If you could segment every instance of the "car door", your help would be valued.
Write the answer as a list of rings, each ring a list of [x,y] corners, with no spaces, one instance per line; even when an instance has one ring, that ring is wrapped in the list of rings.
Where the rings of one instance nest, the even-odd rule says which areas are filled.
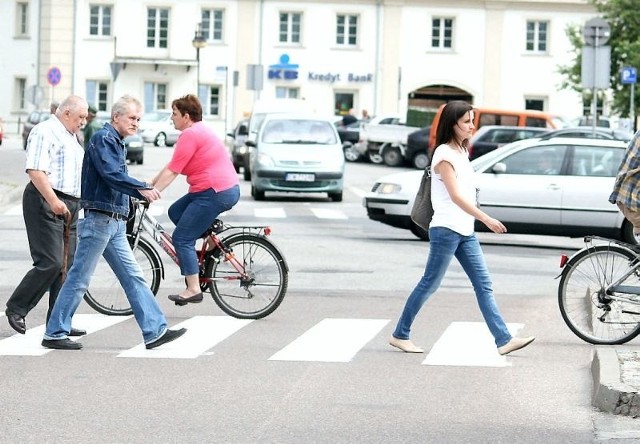
[[[482,169],[478,175],[478,201],[481,209],[506,224],[508,229],[508,223],[555,225],[561,222],[562,187],[567,178],[561,174],[566,148],[563,144],[556,146],[533,146],[509,152],[505,155],[496,157],[495,161]]]
[[[573,150],[568,170],[568,179],[563,189],[562,198],[562,224],[566,226],[619,227],[622,222],[622,216],[616,205],[609,203],[608,199],[613,189],[616,174],[625,151],[624,147],[599,146],[595,145],[576,145]]]

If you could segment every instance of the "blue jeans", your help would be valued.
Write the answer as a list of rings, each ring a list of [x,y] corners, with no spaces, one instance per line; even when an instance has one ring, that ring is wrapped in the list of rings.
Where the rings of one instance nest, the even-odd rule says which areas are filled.
[[[237,203],[240,197],[239,185],[220,192],[210,189],[195,193],[190,193],[180,198],[171,205],[168,211],[169,217],[176,227],[172,234],[172,240],[179,262],[182,276],[197,275],[199,271],[197,256],[195,248],[196,241],[201,237],[221,213],[230,209]]]
[[[65,339],[71,328],[71,320],[90,284],[90,280],[102,254],[115,274],[123,288],[133,311],[134,316],[141,330],[145,343],[152,342],[164,334],[167,328],[166,319],[147,283],[127,241],[125,222],[116,220],[107,215],[94,212],[86,212],[85,218],[78,223],[78,243],[73,263],[57,298],[45,331],[44,339]]]
[[[424,274],[406,302],[403,312],[394,332],[393,336],[399,339],[409,339],[410,328],[418,312],[430,296],[439,288],[451,260],[455,256],[472,283],[481,312],[497,346],[501,347],[511,340],[511,336],[497,306],[493,293],[491,279],[485,262],[483,253],[475,234],[464,236],[444,227],[434,227],[429,229],[430,247],[429,254]]]

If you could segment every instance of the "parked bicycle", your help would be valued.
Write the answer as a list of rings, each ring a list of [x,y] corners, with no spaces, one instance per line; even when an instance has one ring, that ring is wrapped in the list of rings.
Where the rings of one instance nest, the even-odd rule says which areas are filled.
[[[592,236],[584,237],[585,247],[569,258],[562,254],[561,264],[562,270],[558,293],[561,315],[568,326],[580,339],[593,344],[624,344],[640,334],[640,252],[639,247],[615,240]]]
[[[223,224],[222,220],[217,219],[202,237],[202,243],[197,252],[199,267],[200,287],[203,292],[209,292],[217,305],[226,313],[234,317],[244,319],[259,319],[267,316],[277,309],[285,296],[288,283],[288,267],[282,253],[269,239],[271,229],[267,226],[234,226]],[[164,266],[159,252],[149,240],[153,241],[178,265],[178,260],[170,235],[148,211],[149,205],[148,201],[133,200],[133,227],[128,237],[135,256],[154,295],[156,294],[164,277]],[[121,286],[105,260],[101,259],[84,298],[91,307],[101,313],[109,315],[131,315],[132,310]],[[177,306],[185,303],[176,302]]]

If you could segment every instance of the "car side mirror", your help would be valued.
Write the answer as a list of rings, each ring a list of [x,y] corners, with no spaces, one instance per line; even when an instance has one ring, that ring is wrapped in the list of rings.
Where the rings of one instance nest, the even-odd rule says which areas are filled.
[[[256,143],[254,139],[248,139],[244,142],[246,146],[252,147],[256,147]]]
[[[231,138],[234,139],[235,139],[235,134],[232,132],[228,132],[226,135],[226,136]]]
[[[494,164],[491,170],[494,174],[502,174],[506,173],[507,169],[506,164],[503,163],[503,162],[499,162],[495,164]]]

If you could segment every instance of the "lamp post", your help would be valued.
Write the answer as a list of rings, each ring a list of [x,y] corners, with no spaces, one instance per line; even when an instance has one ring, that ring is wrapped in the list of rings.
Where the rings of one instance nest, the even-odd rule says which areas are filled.
[[[197,84],[196,95],[199,99],[200,87],[200,49],[206,47],[207,43],[202,31],[202,23],[198,23],[196,28],[192,42],[193,47],[196,49],[197,75]]]

